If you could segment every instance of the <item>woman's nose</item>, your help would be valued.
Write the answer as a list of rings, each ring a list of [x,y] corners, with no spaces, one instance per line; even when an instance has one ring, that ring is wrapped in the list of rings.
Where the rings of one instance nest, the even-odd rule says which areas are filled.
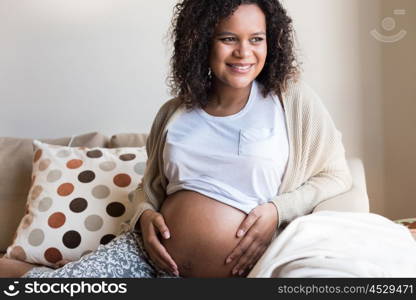
[[[250,56],[251,52],[251,49],[249,44],[245,42],[242,42],[238,44],[238,45],[234,50],[234,55],[237,57],[242,58]]]

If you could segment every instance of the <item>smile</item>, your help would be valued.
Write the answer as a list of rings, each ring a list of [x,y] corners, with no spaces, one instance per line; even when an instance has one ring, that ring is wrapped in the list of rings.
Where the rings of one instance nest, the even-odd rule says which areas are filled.
[[[248,73],[254,65],[255,64],[227,64],[227,65],[233,72],[240,73]]]

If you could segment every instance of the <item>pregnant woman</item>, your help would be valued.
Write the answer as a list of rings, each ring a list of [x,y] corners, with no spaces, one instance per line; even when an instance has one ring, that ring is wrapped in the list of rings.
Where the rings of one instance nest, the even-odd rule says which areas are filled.
[[[139,208],[132,221],[132,231],[121,235],[109,243],[77,261],[68,263],[59,269],[27,268],[24,277],[221,277],[246,276],[287,223],[299,216],[310,213],[318,203],[348,190],[352,186],[340,134],[316,94],[300,80],[294,56],[291,20],[278,0],[220,0],[184,0],[176,5],[172,31],[174,46],[170,84],[176,97],[163,105],[155,117],[147,142],[148,162],[142,182],[136,191]]]

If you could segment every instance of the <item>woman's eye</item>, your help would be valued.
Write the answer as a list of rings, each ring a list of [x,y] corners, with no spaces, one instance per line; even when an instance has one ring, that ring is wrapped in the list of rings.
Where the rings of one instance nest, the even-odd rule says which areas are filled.
[[[223,42],[230,43],[236,42],[238,40],[234,37],[227,37],[219,39]],[[261,37],[254,37],[254,38],[249,39],[250,43],[259,43],[263,41],[265,39]]]
[[[252,38],[251,41],[255,43],[257,43],[263,41],[263,38],[259,37],[254,37],[256,38]]]
[[[221,41],[226,42],[234,42],[235,40],[235,38],[231,37],[224,37],[226,38],[222,38]]]

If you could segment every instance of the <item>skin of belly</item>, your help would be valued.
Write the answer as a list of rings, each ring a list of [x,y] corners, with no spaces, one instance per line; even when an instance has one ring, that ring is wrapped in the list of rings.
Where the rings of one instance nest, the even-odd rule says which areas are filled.
[[[236,237],[237,230],[246,216],[245,212],[201,194],[193,191],[182,190],[168,196],[162,206],[160,212],[163,216],[171,234],[170,240],[161,238],[162,243],[177,265],[180,276],[185,277],[198,277],[213,278],[232,277],[232,268],[236,265],[237,261],[235,260],[225,266],[225,260],[241,239]]]

